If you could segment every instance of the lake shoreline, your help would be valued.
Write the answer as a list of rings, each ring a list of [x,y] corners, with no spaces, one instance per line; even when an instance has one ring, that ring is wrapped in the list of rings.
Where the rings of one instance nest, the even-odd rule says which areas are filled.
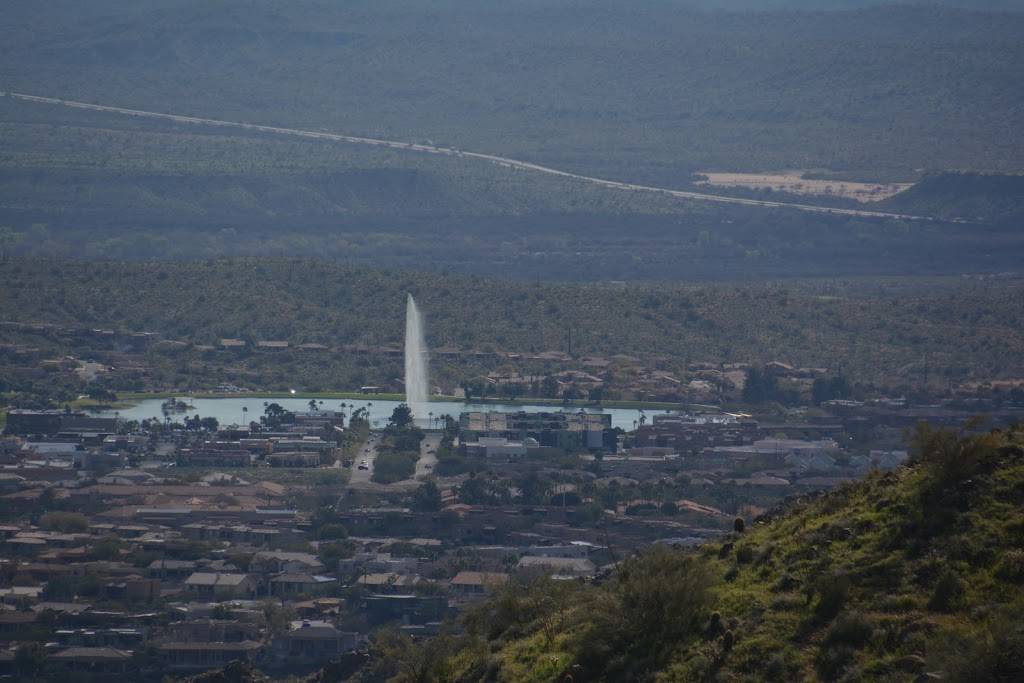
[[[175,398],[218,399],[243,399],[248,398],[261,399],[350,399],[366,401],[380,400],[385,401],[404,401],[404,394],[392,393],[328,392],[307,392],[285,393],[274,391],[255,391],[251,392],[130,392],[119,394],[115,404],[106,405],[95,403],[85,407],[92,410],[109,410],[113,406],[135,405],[145,400]],[[682,410],[691,404],[666,402],[614,400],[597,402],[576,399],[570,400],[542,398],[526,398],[518,400],[496,397],[466,399],[453,396],[436,395],[429,398],[429,402],[439,402],[475,404],[522,405],[548,405],[554,408],[563,407],[586,408],[624,408],[642,410]]]

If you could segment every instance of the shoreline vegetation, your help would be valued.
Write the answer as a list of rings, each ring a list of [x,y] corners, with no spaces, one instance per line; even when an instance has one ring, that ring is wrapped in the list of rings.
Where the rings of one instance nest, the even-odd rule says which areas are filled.
[[[115,403],[104,403],[89,399],[81,399],[71,403],[72,406],[94,410],[106,410],[126,408],[145,400],[185,397],[197,399],[261,398],[272,399],[355,399],[397,401],[405,401],[405,394],[391,393],[326,392],[303,392],[287,393],[268,391],[231,392],[127,392],[119,395]],[[430,402],[456,402],[472,404],[519,405],[549,405],[553,407],[658,409],[681,409],[691,405],[687,403],[615,400],[602,401],[598,402],[580,399],[567,399],[532,398],[514,399],[502,397],[474,398],[470,400],[454,396],[437,395],[428,397]]]

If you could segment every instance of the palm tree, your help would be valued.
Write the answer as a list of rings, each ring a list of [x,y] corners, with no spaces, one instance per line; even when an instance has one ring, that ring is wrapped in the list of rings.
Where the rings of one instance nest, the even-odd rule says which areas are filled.
[[[244,427],[247,423],[247,415],[248,409],[247,405],[242,407],[243,417],[243,425]]]

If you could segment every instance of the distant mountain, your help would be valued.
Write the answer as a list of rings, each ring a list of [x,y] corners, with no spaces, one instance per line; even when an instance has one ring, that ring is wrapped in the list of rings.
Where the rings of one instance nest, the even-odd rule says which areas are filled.
[[[1004,225],[1017,228],[1024,226],[1024,174],[1010,175],[954,172],[929,174],[909,189],[893,197],[883,205],[894,211],[919,212],[944,217],[961,217],[970,220]]]
[[[811,10],[844,10],[870,8],[894,5],[902,5],[924,7],[951,7],[975,10],[998,11],[1024,11],[1024,3],[1019,0],[679,0],[684,4],[691,7],[709,10],[744,11]]]
[[[705,12],[675,0],[511,0],[507,2],[383,0],[298,3],[154,0],[38,3],[14,0],[5,4],[0,89],[210,117],[350,132],[499,153],[599,175],[680,185],[693,170],[827,169],[906,178],[922,168],[1016,171],[1024,152],[1024,91],[1015,85],[1024,69],[1024,15],[962,10],[938,5],[884,5],[849,11]]]
[[[884,182],[917,180],[923,168],[1018,174],[1024,154],[1024,89],[1016,86],[1024,67],[1024,16],[935,6],[892,5],[840,11],[711,12],[674,0],[510,0],[506,2],[390,0],[310,1],[95,0],[9,1],[1,18],[0,89],[154,111],[357,135],[500,155],[602,178],[687,189],[695,171],[807,170],[831,178]],[[190,258],[226,255],[313,254],[373,265],[443,269],[541,279],[690,279],[1003,271],[1019,266],[1024,235],[945,224],[909,224],[743,206],[720,206],[596,186],[468,159],[207,127],[186,126],[22,101],[0,97],[0,231],[12,234],[4,248],[14,253],[110,258]],[[935,209],[945,218],[960,217],[951,205]]]

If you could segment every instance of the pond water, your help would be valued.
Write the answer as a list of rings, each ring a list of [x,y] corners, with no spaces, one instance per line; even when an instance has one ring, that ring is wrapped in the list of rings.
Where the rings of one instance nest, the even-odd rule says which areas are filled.
[[[196,398],[180,395],[179,399],[193,407],[186,412],[171,414],[175,420],[196,415],[216,418],[221,425],[246,424],[264,414],[265,404],[277,403],[287,410],[296,412],[309,411],[309,400],[287,396],[270,398],[263,397]],[[429,402],[429,410],[437,417],[448,414],[457,419],[460,413],[472,411],[531,412],[556,412],[562,410],[561,406],[524,404],[470,403],[445,401]],[[399,402],[391,400],[330,399],[318,400],[318,407],[324,410],[343,410],[347,415],[359,408],[367,408],[372,427],[383,427]],[[163,419],[162,399],[145,399],[125,409],[97,411],[99,415],[110,416],[116,413],[124,419],[141,421],[150,418]],[[639,409],[613,408],[573,407],[568,410],[575,412],[602,413],[611,414],[612,425],[628,431],[634,429],[641,413]],[[645,410],[647,419],[663,410]],[[425,419],[420,426],[427,427]]]

